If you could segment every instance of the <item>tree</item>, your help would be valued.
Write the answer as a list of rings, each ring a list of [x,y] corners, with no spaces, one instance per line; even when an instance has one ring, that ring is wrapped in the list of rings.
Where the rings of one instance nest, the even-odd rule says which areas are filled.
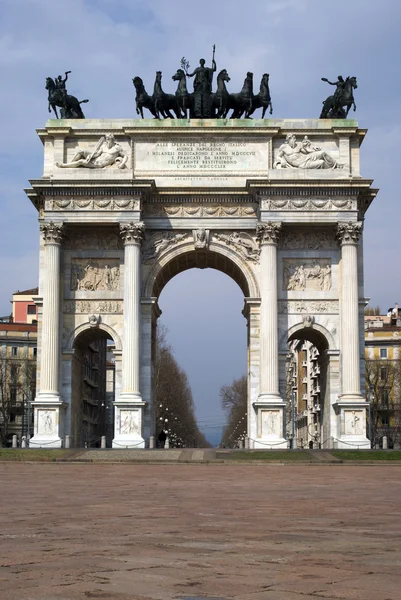
[[[234,380],[230,385],[221,387],[220,392],[220,396],[222,408],[227,412],[228,419],[227,424],[223,432],[221,443],[227,447],[234,447],[239,437],[246,435],[247,419],[247,380],[246,375]]]
[[[7,446],[11,435],[15,433],[22,435],[26,435],[27,423],[25,410],[28,405],[28,401],[32,400],[35,393],[36,371],[36,361],[25,356],[20,358],[9,355],[5,347],[0,355],[0,446]]]
[[[365,316],[378,316],[381,314],[380,307],[380,306],[373,307],[367,306],[364,311]]]
[[[162,431],[167,431],[171,445],[175,446],[198,447],[211,447],[198,427],[196,421],[192,394],[186,373],[180,368],[167,341],[167,329],[163,326],[158,326],[156,336],[156,349],[154,365],[154,394],[156,409],[156,436],[160,435]]]
[[[381,445],[382,437],[386,436],[390,445],[401,446],[401,360],[369,359],[365,361],[366,368],[366,396],[371,403],[370,408],[370,425],[368,422],[368,428],[371,435],[371,441],[373,447]]]

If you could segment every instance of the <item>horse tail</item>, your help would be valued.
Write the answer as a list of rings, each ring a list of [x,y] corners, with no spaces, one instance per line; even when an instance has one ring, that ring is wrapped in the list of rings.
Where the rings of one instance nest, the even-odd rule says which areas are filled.
[[[85,99],[81,101],[79,101],[79,104],[86,103],[90,102],[89,101],[89,99]]]

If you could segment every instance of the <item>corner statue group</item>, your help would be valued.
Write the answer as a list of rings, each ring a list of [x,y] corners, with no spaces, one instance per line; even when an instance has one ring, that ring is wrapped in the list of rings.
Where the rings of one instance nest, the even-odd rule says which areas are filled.
[[[217,67],[214,57],[215,53],[215,45],[213,45],[213,51],[212,66],[210,67],[205,66],[205,59],[201,58],[199,62],[200,66],[196,68],[192,73],[188,73],[189,66],[188,62],[183,57],[181,63],[184,68],[187,77],[195,77],[194,82],[193,105],[193,113],[195,117],[202,118],[211,118],[213,110],[211,100],[212,91],[213,73],[216,71]]]

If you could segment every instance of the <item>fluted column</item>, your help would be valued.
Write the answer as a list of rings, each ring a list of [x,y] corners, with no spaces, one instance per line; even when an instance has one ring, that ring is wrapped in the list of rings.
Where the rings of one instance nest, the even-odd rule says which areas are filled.
[[[140,374],[140,360],[141,306],[141,244],[144,234],[144,224],[140,222],[120,223],[120,231],[124,244],[124,344],[122,362],[122,390],[121,399],[142,400],[139,388]]]
[[[337,233],[341,246],[341,267],[342,271],[341,280],[342,289],[341,296],[341,325],[342,337],[341,357],[342,388],[341,401],[361,399],[360,382],[360,354],[359,331],[359,308],[358,277],[357,246],[362,230],[362,223],[358,222],[338,223]]]
[[[261,245],[260,262],[260,280],[261,302],[260,325],[260,389],[259,400],[276,402],[281,399],[279,392],[278,347],[277,272],[277,245],[282,224],[278,222],[261,223],[257,227],[257,236]]]
[[[41,331],[41,343],[40,388],[39,394],[42,401],[48,396],[51,401],[59,398],[59,358],[60,336],[59,318],[60,314],[60,251],[63,234],[63,224],[50,222],[41,224],[40,228],[44,238],[45,246],[44,284],[43,299],[43,313]]]

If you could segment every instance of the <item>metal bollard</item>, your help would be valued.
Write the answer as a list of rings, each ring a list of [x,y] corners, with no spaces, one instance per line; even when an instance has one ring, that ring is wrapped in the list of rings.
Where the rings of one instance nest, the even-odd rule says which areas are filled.
[[[149,449],[154,449],[155,445],[155,440],[154,436],[150,436],[149,441]]]
[[[246,436],[244,441],[244,445],[245,449],[249,449],[249,440],[248,436]]]
[[[64,447],[67,449],[71,448],[70,447],[70,436],[68,435],[65,436],[65,440]]]
[[[167,436],[165,442],[164,447],[165,449],[169,449],[169,439]]]
[[[13,435],[12,438],[12,448],[16,448],[18,447],[17,440],[17,435]]]
[[[24,436],[22,436],[21,443],[21,448],[25,448],[27,447],[26,444],[26,437]]]
[[[106,448],[106,436],[101,436],[101,448],[104,449]]]
[[[388,449],[388,440],[387,436],[383,436],[383,446],[382,444],[383,449]]]

